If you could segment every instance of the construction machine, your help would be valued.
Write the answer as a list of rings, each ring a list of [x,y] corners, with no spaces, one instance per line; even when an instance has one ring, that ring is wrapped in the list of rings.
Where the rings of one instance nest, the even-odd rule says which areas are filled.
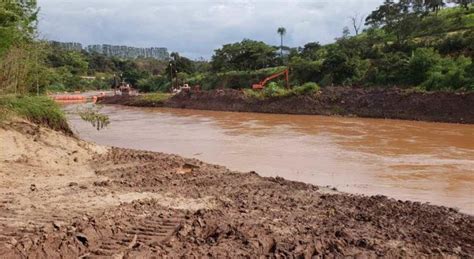
[[[278,73],[276,73],[268,77],[261,81],[257,84],[253,84],[252,89],[256,90],[260,90],[264,88],[269,81],[284,75],[285,76],[286,86],[288,89],[289,87],[289,70],[287,67],[286,69]]]

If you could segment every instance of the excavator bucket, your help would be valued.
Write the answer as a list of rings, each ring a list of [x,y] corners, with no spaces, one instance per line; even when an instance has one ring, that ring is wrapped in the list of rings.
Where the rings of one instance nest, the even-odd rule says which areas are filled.
[[[256,90],[260,90],[264,88],[264,86],[260,84],[253,84],[252,89]]]

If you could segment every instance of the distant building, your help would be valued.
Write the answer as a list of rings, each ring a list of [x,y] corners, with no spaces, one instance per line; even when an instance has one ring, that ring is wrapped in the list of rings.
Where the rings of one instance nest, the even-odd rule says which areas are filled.
[[[84,50],[90,53],[94,53],[92,52],[103,54],[110,57],[115,57],[127,59],[146,58],[152,58],[160,60],[165,60],[169,59],[169,54],[167,48],[158,47],[144,48],[140,48],[125,46],[120,46],[104,44],[94,45],[90,45],[83,49],[82,44],[73,42],[65,42],[49,41],[53,46],[57,46],[69,51],[80,51]]]
[[[160,60],[165,60],[169,58],[169,54],[167,48],[152,47],[150,48],[140,48],[125,46],[120,46],[104,44],[102,45],[91,45],[87,46],[86,50],[91,53],[94,52],[98,53],[103,54],[110,57],[116,57],[128,59],[145,58],[152,58]]]
[[[66,42],[50,41],[50,44],[54,46],[59,47],[68,51],[80,51],[83,49],[81,43],[73,42]]]

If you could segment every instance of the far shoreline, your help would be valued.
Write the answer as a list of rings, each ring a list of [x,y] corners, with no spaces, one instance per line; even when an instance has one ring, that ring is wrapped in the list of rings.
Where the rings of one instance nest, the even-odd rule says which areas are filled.
[[[316,93],[259,99],[247,96],[242,91],[230,89],[184,92],[170,97],[148,98],[146,94],[138,96],[105,96],[98,99],[98,104],[114,104],[139,107],[156,107],[177,108],[201,110],[287,114],[316,115],[390,119],[467,124],[474,124],[474,93],[470,92],[465,93],[447,92],[421,92],[396,88],[373,88],[369,89],[350,87],[327,87]]]

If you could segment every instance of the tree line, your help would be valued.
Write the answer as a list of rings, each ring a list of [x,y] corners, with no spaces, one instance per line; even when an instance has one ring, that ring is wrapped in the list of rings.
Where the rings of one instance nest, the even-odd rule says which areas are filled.
[[[227,87],[232,88],[247,88],[269,75],[289,66],[291,73],[291,85],[301,85],[310,82],[323,86],[344,85],[391,87],[416,87],[427,90],[474,90],[474,9],[471,0],[444,1],[440,0],[387,0],[366,17],[356,15],[347,20],[353,32],[347,26],[334,43],[323,45],[316,41],[292,48],[284,46],[284,37],[287,32],[283,26],[276,30],[280,38],[280,46],[272,46],[260,41],[245,39],[240,42],[226,44],[215,51],[210,61],[190,59],[173,52],[167,61],[141,58],[130,60],[109,57],[96,53],[68,51],[39,40],[36,34],[38,8],[35,1],[0,1],[0,93],[30,92],[34,93],[109,88],[121,81],[129,83],[144,92],[169,91],[171,87],[184,84],[199,85],[204,89]]]

